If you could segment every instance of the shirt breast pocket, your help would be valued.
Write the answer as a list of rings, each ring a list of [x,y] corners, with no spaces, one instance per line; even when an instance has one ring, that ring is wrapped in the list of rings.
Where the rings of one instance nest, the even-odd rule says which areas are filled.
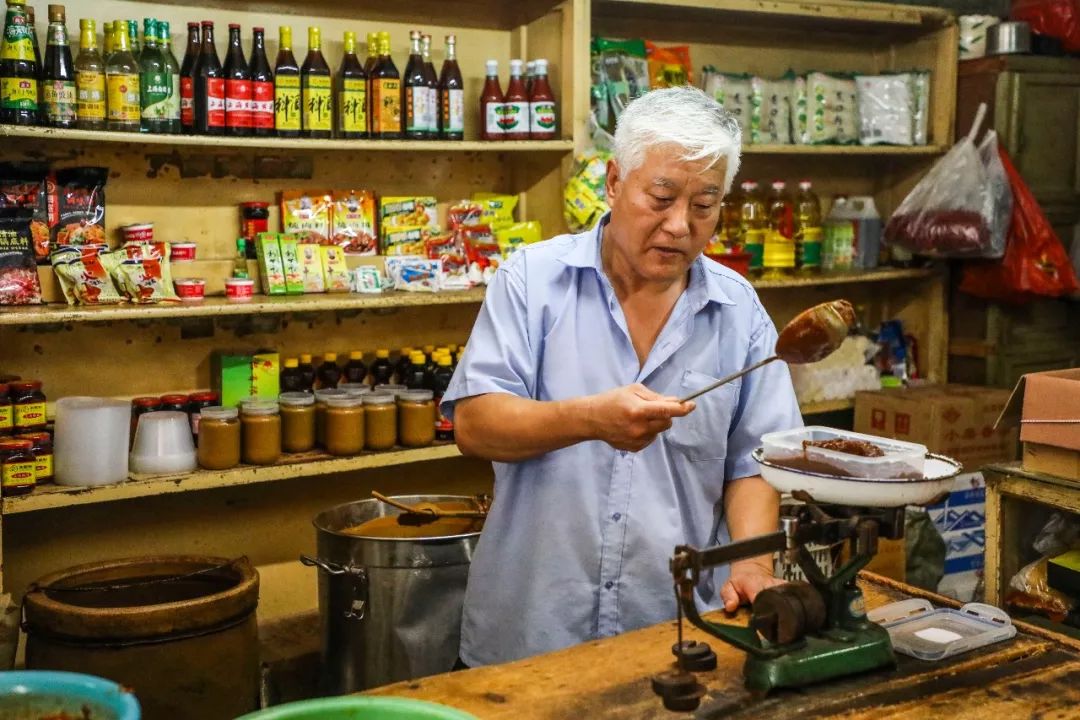
[[[740,382],[736,381],[720,387],[697,398],[695,410],[685,417],[674,419],[672,426],[665,434],[665,439],[675,450],[694,462],[725,459],[727,452],[727,442],[731,421],[738,403]],[[716,382],[718,378],[692,370],[686,370],[677,396],[682,397]]]

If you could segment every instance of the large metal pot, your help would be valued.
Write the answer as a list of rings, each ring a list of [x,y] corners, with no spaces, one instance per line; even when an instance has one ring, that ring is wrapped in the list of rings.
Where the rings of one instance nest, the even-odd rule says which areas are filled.
[[[301,556],[304,564],[318,567],[319,600],[322,641],[322,674],[325,692],[343,694],[451,670],[457,659],[463,601],[469,566],[480,533],[404,539],[347,535],[340,531],[379,517],[396,516],[400,511],[373,498],[337,506],[316,515],[317,557]],[[422,495],[394,497],[405,504],[455,502],[477,507],[476,499],[466,496]]]

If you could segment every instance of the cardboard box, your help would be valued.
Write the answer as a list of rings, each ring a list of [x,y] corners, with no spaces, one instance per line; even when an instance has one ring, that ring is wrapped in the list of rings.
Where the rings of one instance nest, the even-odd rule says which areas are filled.
[[[303,275],[299,253],[299,243],[295,237],[287,234],[282,234],[278,237],[287,292],[287,294],[303,294],[305,290]]]
[[[937,589],[939,593],[963,602],[975,600],[975,595],[983,572],[985,544],[985,480],[981,472],[960,474],[954,481],[950,493],[944,501],[927,508],[928,515],[941,534],[946,546],[943,574]]]
[[[251,358],[251,374],[250,395],[261,398],[275,400],[280,392],[280,361],[279,354],[275,352],[256,353]]]
[[[1013,429],[996,427],[997,420],[1009,397],[1008,391],[1003,389],[960,385],[928,385],[916,387],[860,392],[856,394],[854,431],[921,444],[929,450],[956,459],[971,471],[991,462],[1002,462],[1014,459],[1016,451],[1016,433]]]
[[[323,293],[326,289],[322,266],[322,260],[319,245],[303,243],[298,246],[298,257],[301,267],[303,288],[305,293]]]
[[[248,354],[232,352],[214,352],[211,359],[211,382],[212,388],[221,394],[221,405],[225,407],[237,407],[241,399],[251,396],[252,386],[252,355]]]
[[[1013,390],[1006,407],[999,417],[998,426],[1006,428],[1020,426],[1020,439],[1023,444],[1022,466],[1025,470],[1044,473],[1080,482],[1080,368],[1023,375]]]
[[[1051,589],[1061,592],[1074,598],[1080,597],[1080,550],[1072,550],[1050,559],[1047,566],[1047,583]]]
[[[327,292],[331,293],[340,292],[351,292],[349,272],[343,251],[338,246],[320,246],[321,261],[325,287]]]
[[[257,256],[263,293],[267,295],[282,295],[287,294],[287,287],[284,267],[278,235],[274,233],[260,233],[255,240]]]

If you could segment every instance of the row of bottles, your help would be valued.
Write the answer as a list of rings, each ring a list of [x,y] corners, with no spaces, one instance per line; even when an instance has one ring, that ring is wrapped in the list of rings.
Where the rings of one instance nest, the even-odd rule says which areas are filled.
[[[510,63],[510,79],[505,94],[501,88],[498,75],[498,61],[487,60],[485,84],[480,97],[480,114],[481,140],[548,140],[556,138],[557,114],[556,103],[548,79],[548,64],[546,59],[538,59],[525,64],[519,59],[512,59]]]
[[[462,352],[456,345],[436,347],[429,345],[419,349],[410,347],[402,348],[397,358],[392,360],[388,349],[377,349],[371,365],[365,364],[363,351],[350,351],[348,362],[339,365],[337,353],[328,352],[323,355],[321,363],[316,366],[310,353],[294,358],[286,358],[280,374],[281,392],[310,392],[319,389],[366,385],[371,387],[401,385],[408,389],[432,389],[439,395],[445,391],[444,381],[448,383]]]

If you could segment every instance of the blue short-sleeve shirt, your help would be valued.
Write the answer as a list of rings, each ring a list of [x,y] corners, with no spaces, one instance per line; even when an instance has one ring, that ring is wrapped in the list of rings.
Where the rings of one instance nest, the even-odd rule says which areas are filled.
[[[668,620],[675,616],[676,608],[668,562],[677,544],[705,546],[728,540],[722,501],[726,481],[759,474],[751,453],[764,433],[803,425],[787,366],[773,363],[696,400],[697,408],[639,453],[619,451],[600,441],[584,442],[519,463],[495,463],[495,498],[471,566],[462,625],[461,658],[470,666],[504,662]],[[506,393],[543,402],[578,397],[638,382],[659,393],[679,397],[773,354],[777,334],[751,285],[738,274],[701,256],[692,264],[689,281],[643,366],[639,365],[620,304],[602,268],[599,248],[606,215],[594,229],[577,235],[563,235],[516,252],[496,273],[460,364],[443,399],[442,410],[452,417],[457,400],[487,393]],[[704,575],[697,590],[699,607],[720,608],[719,590],[728,573],[722,568]]]

